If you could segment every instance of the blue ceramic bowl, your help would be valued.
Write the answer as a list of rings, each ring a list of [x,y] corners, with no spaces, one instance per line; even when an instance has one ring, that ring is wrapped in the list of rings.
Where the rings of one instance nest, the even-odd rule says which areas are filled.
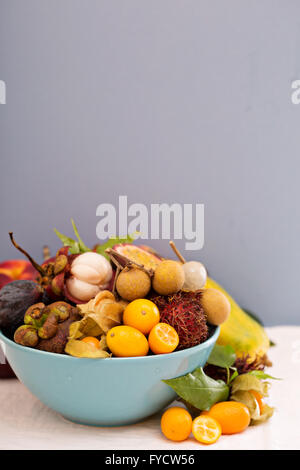
[[[0,339],[5,345],[5,353],[12,368],[19,379],[30,391],[46,405],[70,420],[79,423],[98,426],[113,426],[124,425],[140,421],[157,412],[173,401],[177,395],[170,387],[163,383],[161,379],[169,379],[183,375],[205,364],[219,334],[219,327],[217,327],[210,338],[200,345],[170,354],[127,358],[85,359],[45,352],[21,346],[8,339],[0,331]]]

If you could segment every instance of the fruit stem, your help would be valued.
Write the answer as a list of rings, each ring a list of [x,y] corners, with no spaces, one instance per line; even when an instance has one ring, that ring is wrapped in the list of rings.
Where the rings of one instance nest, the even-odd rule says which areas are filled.
[[[44,247],[43,245],[43,257],[44,261],[47,261],[51,256],[51,255],[50,251],[49,246],[45,245]]]
[[[18,251],[19,251],[25,255],[32,265],[41,275],[42,276],[46,276],[46,272],[27,252],[18,245],[14,239],[13,234],[13,232],[9,232],[9,235],[12,243]]]
[[[121,270],[120,266],[118,264],[117,267],[116,271],[113,285],[113,289],[112,292],[116,299],[118,296],[118,294],[116,288],[116,282]]]
[[[122,260],[125,264],[126,267],[132,266],[132,265],[137,267],[145,272],[151,277],[152,277],[154,273],[153,269],[148,269],[143,266],[145,265],[142,265],[134,261],[122,254],[110,248],[109,248],[104,251],[110,256],[110,257],[114,264],[121,269],[123,268],[118,261],[118,258]]]
[[[182,263],[184,264],[186,261],[177,248],[174,242],[171,240],[169,243],[169,244],[178,258],[181,262]]]

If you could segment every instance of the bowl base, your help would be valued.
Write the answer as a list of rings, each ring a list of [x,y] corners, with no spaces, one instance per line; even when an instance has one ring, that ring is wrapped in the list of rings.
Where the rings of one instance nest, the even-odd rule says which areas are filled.
[[[123,427],[132,425],[140,423],[145,420],[150,418],[148,417],[136,420],[129,421],[125,423],[107,424],[88,423],[78,420],[74,420],[74,419],[64,415],[61,415],[64,419],[74,424],[85,426],[94,427],[112,428],[113,427]]]

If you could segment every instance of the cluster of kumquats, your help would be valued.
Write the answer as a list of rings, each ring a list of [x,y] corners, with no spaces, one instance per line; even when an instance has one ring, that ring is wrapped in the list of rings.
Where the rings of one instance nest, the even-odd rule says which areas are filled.
[[[192,434],[197,441],[203,444],[212,444],[216,442],[222,434],[235,434],[244,431],[249,425],[251,419],[249,409],[245,404],[233,401],[215,403],[209,411],[202,411],[200,415],[193,420],[191,415],[185,408],[179,407],[172,407],[167,409],[164,413],[161,419],[161,429],[166,438],[173,441],[184,441]],[[256,399],[258,400],[259,406],[263,406],[262,397],[257,393]]]
[[[151,301],[147,299],[136,299],[127,305],[123,313],[123,324],[112,328],[108,332],[106,338],[107,345],[113,356],[120,357],[125,357],[146,356],[150,350],[155,354],[160,354],[171,353],[177,348],[179,341],[179,336],[175,329],[170,325],[166,323],[160,322],[160,314],[156,305]],[[82,341],[98,346],[99,340],[93,337],[85,337]]]

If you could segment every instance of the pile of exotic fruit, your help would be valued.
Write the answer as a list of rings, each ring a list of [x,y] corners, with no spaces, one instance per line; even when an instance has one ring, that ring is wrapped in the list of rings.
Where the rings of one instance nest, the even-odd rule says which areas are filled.
[[[76,240],[56,232],[63,244],[54,258],[47,258],[41,266],[10,236],[12,244],[27,257],[31,265],[31,277],[7,282],[0,292],[0,328],[3,333],[20,345],[38,350],[84,358],[100,359],[118,357],[132,357],[171,353],[196,346],[207,340],[214,331],[217,325],[221,326],[218,341],[204,369],[200,368],[185,376],[164,381],[167,385],[173,388],[186,408],[178,407],[169,408],[163,415],[161,424],[163,433],[167,438],[180,441],[185,439],[192,433],[198,441],[206,444],[215,442],[221,434],[230,434],[243,431],[249,424],[261,423],[272,415],[274,409],[265,403],[269,385],[265,380],[271,378],[263,369],[270,364],[266,355],[269,345],[269,340],[262,326],[251,316],[240,308],[227,292],[208,276],[205,266],[197,261],[186,261],[171,241],[170,245],[176,255],[176,259],[164,259],[148,246],[132,244],[134,240],[130,235],[127,239],[109,239],[105,244],[89,249],[82,241],[72,220]]]

